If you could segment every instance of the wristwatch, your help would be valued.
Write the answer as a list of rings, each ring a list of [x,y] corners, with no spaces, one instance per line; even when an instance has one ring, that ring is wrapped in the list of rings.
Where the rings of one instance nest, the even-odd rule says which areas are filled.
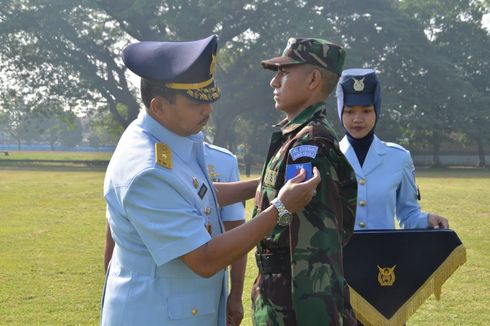
[[[277,224],[281,226],[287,226],[292,220],[293,215],[289,212],[279,198],[274,198],[270,203],[275,206],[275,207],[278,211],[278,213]]]

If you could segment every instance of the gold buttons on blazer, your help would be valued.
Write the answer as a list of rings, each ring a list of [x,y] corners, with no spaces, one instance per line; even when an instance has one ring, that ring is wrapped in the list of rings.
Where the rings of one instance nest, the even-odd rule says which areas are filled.
[[[359,227],[361,228],[365,228],[366,225],[365,222],[361,221],[360,223],[359,221]]]
[[[206,207],[204,210],[205,215],[208,216],[211,214],[211,208],[210,207]]]
[[[193,308],[191,312],[193,316],[197,315],[198,313],[198,309],[194,308]]]
[[[362,207],[366,206],[366,201],[362,200],[359,202],[359,205]]]
[[[364,179],[360,179],[359,182],[360,185],[365,185],[366,184],[366,180]]]

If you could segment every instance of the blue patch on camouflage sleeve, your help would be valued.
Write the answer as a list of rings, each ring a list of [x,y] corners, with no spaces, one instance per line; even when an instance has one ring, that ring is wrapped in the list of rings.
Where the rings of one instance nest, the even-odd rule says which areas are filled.
[[[312,166],[311,162],[307,162],[309,163],[289,164],[286,166],[285,177],[285,182],[293,178],[298,174],[299,174],[301,168],[304,168],[306,172],[306,176],[305,180],[311,179],[312,175]]]

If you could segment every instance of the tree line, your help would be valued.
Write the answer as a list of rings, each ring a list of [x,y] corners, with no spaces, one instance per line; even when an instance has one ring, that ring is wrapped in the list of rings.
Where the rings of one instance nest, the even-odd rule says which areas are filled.
[[[17,127],[40,116],[62,116],[68,111],[78,116],[86,116],[95,133],[114,136],[98,141],[113,141],[137,115],[141,107],[138,86],[131,83],[130,74],[121,62],[121,50],[129,43],[138,40],[192,40],[218,33],[220,46],[216,78],[224,96],[214,106],[213,121],[206,131],[216,144],[234,150],[238,144],[261,156],[265,152],[272,125],[280,119],[280,114],[274,110],[270,85],[271,73],[260,68],[260,60],[280,54],[290,36],[311,36],[324,38],[343,45],[347,52],[345,67],[369,67],[377,69],[382,86],[383,111],[377,133],[386,140],[400,141],[410,149],[426,149],[432,153],[434,165],[438,165],[441,145],[450,142],[477,147],[481,165],[485,166],[485,153],[490,141],[490,123],[489,32],[482,24],[482,17],[489,12],[490,1],[456,0],[328,0],[256,0],[252,1],[214,0],[80,0],[0,0],[0,131],[16,132]],[[331,121],[338,127],[335,102],[332,97],[329,101]]]

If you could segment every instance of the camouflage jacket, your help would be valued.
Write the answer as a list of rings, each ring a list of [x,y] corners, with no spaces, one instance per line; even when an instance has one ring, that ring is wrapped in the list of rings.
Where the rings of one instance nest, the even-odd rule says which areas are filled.
[[[354,225],[357,190],[355,174],[338,147],[338,142],[330,123],[326,120],[325,103],[318,103],[306,109],[291,121],[282,121],[280,131],[273,133],[268,155],[262,174],[260,190],[256,193],[256,204],[254,216],[270,205],[270,201],[277,196],[278,191],[285,182],[286,170],[298,164],[311,164],[319,169],[322,180],[317,189],[317,194],[303,210],[294,215],[292,223],[287,227],[276,226],[272,233],[261,241],[257,247],[257,254],[273,254],[286,253],[288,267],[283,271],[259,274],[254,284],[252,292],[254,326],[309,325],[356,325],[354,314],[350,305],[348,289],[343,274],[342,249],[352,234]]]

